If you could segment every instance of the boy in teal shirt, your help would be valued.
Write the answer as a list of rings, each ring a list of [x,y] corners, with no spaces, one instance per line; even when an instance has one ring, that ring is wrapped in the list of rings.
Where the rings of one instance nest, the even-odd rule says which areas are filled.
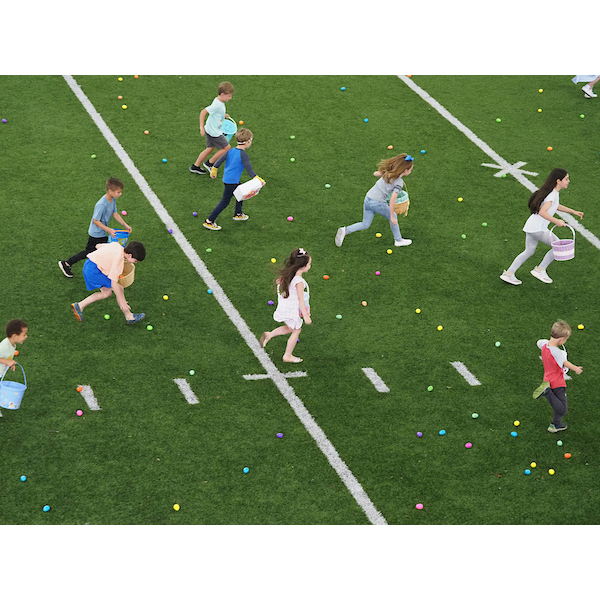
[[[15,354],[17,353],[16,344],[22,344],[28,336],[28,328],[27,323],[19,319],[13,319],[7,323],[5,330],[6,338],[0,344],[0,378],[8,368],[15,370],[16,361],[14,359]]]
[[[229,101],[233,96],[234,88],[230,82],[222,82],[218,88],[218,96],[213,100],[212,104],[201,111],[199,119],[200,123],[200,131],[201,135],[206,137],[206,148],[199,156],[195,162],[189,169],[192,173],[201,174],[207,172],[210,174],[213,164],[224,154],[231,148],[222,131],[223,120],[230,117],[225,111],[225,103]],[[215,148],[218,148],[211,162],[208,158]],[[201,167],[205,168],[204,172]]]
[[[108,234],[115,236],[115,229],[108,227],[111,217],[113,217],[129,232],[133,231],[130,227],[117,212],[116,199],[121,196],[123,188],[123,182],[115,178],[110,178],[106,184],[106,194],[96,203],[91,221],[88,230],[89,237],[87,245],[85,249],[65,261],[58,261],[59,267],[65,276],[69,278],[74,277],[71,268],[75,263],[80,261],[87,257],[87,255],[95,250],[98,243],[104,243],[108,242]]]

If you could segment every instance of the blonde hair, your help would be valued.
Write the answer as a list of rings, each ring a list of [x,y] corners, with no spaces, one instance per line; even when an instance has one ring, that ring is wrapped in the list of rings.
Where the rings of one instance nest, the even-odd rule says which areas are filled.
[[[553,324],[551,332],[551,337],[553,338],[570,337],[572,332],[571,328],[568,323],[563,320],[559,320]]]
[[[232,94],[234,93],[234,89],[233,85],[229,82],[223,82],[219,84],[218,91],[218,95],[225,94]]]
[[[406,170],[410,169],[413,164],[412,160],[407,161],[405,157],[409,156],[405,153],[404,153],[388,159],[383,159],[379,162],[378,167],[379,172],[381,173],[384,180],[387,183],[396,179]]]
[[[242,144],[248,141],[253,138],[253,134],[252,133],[249,129],[245,128],[241,128],[236,132],[235,137],[237,143],[238,141],[238,144]]]

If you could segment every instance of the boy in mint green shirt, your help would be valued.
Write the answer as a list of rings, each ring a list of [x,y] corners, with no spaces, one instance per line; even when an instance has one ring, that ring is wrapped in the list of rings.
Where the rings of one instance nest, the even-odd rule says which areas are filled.
[[[16,345],[23,343],[28,336],[28,328],[27,323],[19,319],[13,319],[7,323],[5,330],[6,338],[0,344],[0,378],[8,368],[15,370],[16,360],[15,362],[14,357],[17,352]]]

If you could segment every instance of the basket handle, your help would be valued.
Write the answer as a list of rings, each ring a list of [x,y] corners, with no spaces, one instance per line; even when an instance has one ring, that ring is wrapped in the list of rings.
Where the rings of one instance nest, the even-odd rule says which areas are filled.
[[[26,378],[24,370],[21,364],[17,362],[16,361],[17,366],[18,364],[22,370],[24,378],[25,386],[26,387],[27,387],[26,380]],[[3,382],[4,378],[6,374],[10,369],[11,368],[7,366],[7,367],[4,372],[1,379],[0,378],[0,383]]]
[[[575,232],[573,228],[567,223],[564,224],[571,229],[573,236],[573,242],[575,239]],[[551,233],[556,226],[556,225],[554,225],[550,230]]]

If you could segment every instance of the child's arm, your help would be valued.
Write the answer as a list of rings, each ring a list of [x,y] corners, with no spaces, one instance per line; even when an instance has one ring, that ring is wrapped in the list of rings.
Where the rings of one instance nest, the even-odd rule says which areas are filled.
[[[115,211],[112,216],[129,232],[131,233],[132,229],[124,220],[119,213]]]
[[[566,367],[571,370],[575,371],[575,373],[579,375],[582,371],[582,367],[576,366],[571,363],[568,361],[564,361],[563,366]]]
[[[15,365],[17,364],[15,360],[6,358],[0,358],[0,363],[7,365],[8,367],[14,371],[15,371]]]
[[[398,196],[398,192],[394,191],[391,196],[389,205],[390,209],[390,220],[392,224],[393,225],[397,225],[398,223],[395,212],[395,208],[396,200]]]
[[[94,224],[98,226],[101,229],[107,232],[111,237],[115,237],[115,230],[112,228],[106,226],[100,221],[96,219],[93,219]]]
[[[547,211],[551,204],[551,202],[545,202],[541,207],[539,211],[539,215],[558,226],[562,227],[566,225],[562,219],[558,219],[548,214]]]
[[[558,206],[558,210],[571,214],[578,216],[581,220],[583,216],[583,212],[574,210],[569,208],[570,207],[563,206],[559,204]]]
[[[201,112],[200,115],[199,119],[200,127],[200,132],[202,136],[205,136],[204,122],[208,113],[208,112],[205,107]]]
[[[211,170],[210,177],[214,179],[216,178],[218,171],[218,169],[221,165],[226,159],[227,155],[227,152],[226,152],[218,158],[213,165],[212,169]]]
[[[380,171],[376,171],[372,174],[376,177],[380,177],[378,178],[382,177],[382,173]]]
[[[304,319],[307,324],[311,324],[312,321],[306,307],[304,300],[304,286],[302,282],[298,282],[296,285],[297,295],[298,293],[299,304],[300,310]]]

